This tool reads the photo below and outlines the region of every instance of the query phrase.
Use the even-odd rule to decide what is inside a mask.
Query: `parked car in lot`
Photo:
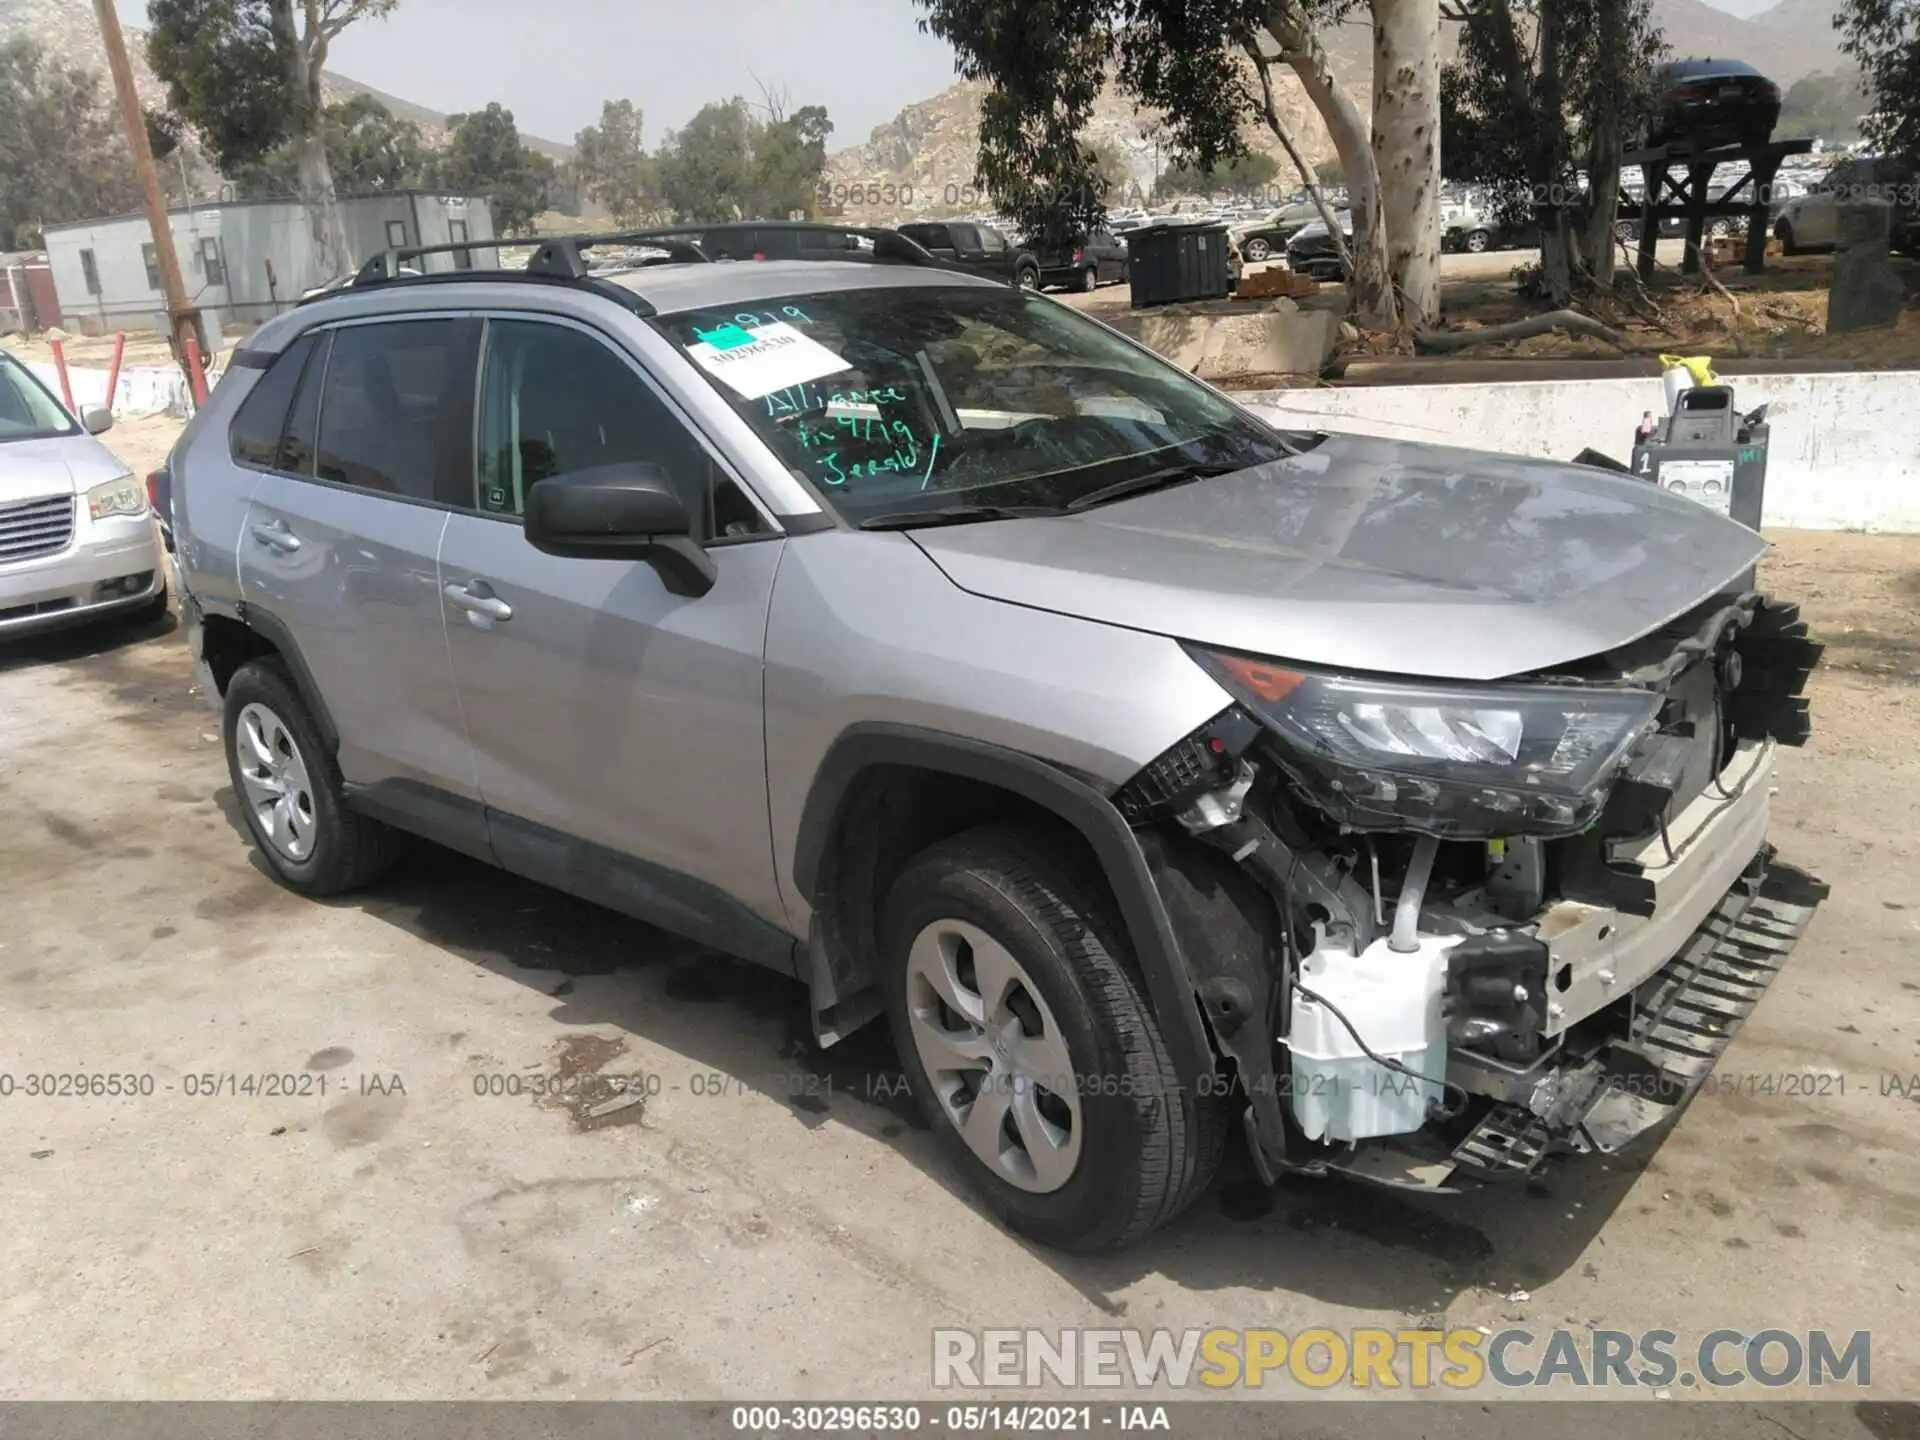
[[[1048,251],[1030,242],[1027,249],[1039,259],[1041,284],[1091,291],[1104,283],[1116,283],[1126,280],[1128,273],[1128,251],[1126,243],[1108,230],[1093,230],[1077,246],[1057,251]]]
[[[1806,737],[1800,686],[1819,654],[1789,610],[1746,590],[1758,534],[1631,476],[1542,460],[1276,427],[1143,348],[1052,299],[936,264],[896,233],[869,233],[875,248],[836,259],[587,270],[583,240],[548,239],[525,276],[499,272],[367,281],[270,320],[249,338],[171,456],[184,616],[205,695],[216,697],[234,795],[263,863],[294,891],[325,897],[376,882],[410,831],[794,977],[823,1044],[884,1015],[918,1104],[956,1165],[1005,1223],[1047,1244],[1089,1249],[1125,1245],[1170,1220],[1207,1188],[1234,1136],[1262,1175],[1340,1173],[1431,1191],[1527,1177],[1558,1149],[1611,1151],[1678,1112],[1783,964],[1805,915],[1761,893],[1775,746]]]
[[[1291,204],[1268,211],[1256,217],[1229,226],[1229,233],[1249,263],[1259,263],[1285,252],[1287,245],[1304,225],[1319,219],[1319,209],[1310,202]]]
[[[1702,150],[1725,145],[1766,143],[1779,120],[1782,100],[1779,87],[1749,64],[1737,60],[1690,58],[1671,61],[1656,68],[1653,76],[1656,111],[1647,136],[1649,146],[1685,141]]]
[[[1913,250],[1920,247],[1920,183],[1911,167],[1888,157],[1852,156],[1843,159],[1805,193],[1784,199],[1772,228],[1787,254],[1833,248],[1839,243],[1838,204],[1850,198],[1879,198],[1889,205],[1890,240],[1896,249]]]
[[[916,242],[937,258],[960,265],[984,275],[1013,282],[1025,288],[1037,288],[1041,282],[1040,260],[1031,250],[1015,245],[1001,230],[985,223],[945,222],[913,222],[900,226],[897,231]]]
[[[1316,219],[1298,229],[1287,247],[1286,257],[1289,269],[1321,280],[1341,280],[1346,278],[1344,263],[1324,221]],[[1349,245],[1354,237],[1351,211],[1341,210],[1334,215]]]
[[[81,425],[14,356],[0,351],[0,637],[97,620],[157,617],[167,609],[167,584],[158,535],[146,488],[96,437],[112,426],[112,415],[105,409],[88,410]]]

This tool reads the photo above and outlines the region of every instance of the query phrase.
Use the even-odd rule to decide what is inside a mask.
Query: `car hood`
[[[1633,477],[1588,467],[1360,436],[1330,436],[1306,454],[1071,515],[908,532],[955,585],[981,596],[1227,648],[1337,669],[1474,680],[1512,676],[1593,656],[1647,634],[1733,584],[1767,548],[1757,533]]]
[[[0,441],[0,504],[50,496],[79,493],[94,485],[128,474],[128,468],[92,436],[83,434],[45,439]]]

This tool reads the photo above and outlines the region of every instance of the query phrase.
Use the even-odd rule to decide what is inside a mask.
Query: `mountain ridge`
[[[856,209],[877,184],[882,209],[898,209],[902,186],[912,189],[912,206],[975,208],[973,180],[978,145],[979,103],[987,88],[984,82],[961,80],[936,95],[909,105],[870,133],[868,140],[829,154],[826,178],[829,195]],[[1674,56],[1746,59],[1785,88],[1806,75],[1847,65],[1831,22],[1839,0],[1780,0],[1770,9],[1745,20],[1696,0],[1655,0],[1654,13]],[[1143,133],[1153,121],[1110,88],[1098,99],[1086,134],[1090,141],[1114,146],[1128,159],[1133,189],[1149,191],[1163,157]],[[1326,45],[1335,75],[1365,112],[1371,87],[1370,34],[1365,23],[1338,26]],[[1326,129],[1295,83],[1279,86],[1278,106],[1308,158],[1319,166],[1335,153]],[[1272,156],[1280,165],[1279,190],[1293,189],[1293,169],[1279,143],[1264,128],[1247,132],[1249,147]]]
[[[111,87],[94,9],[89,0],[0,0],[0,43],[24,33],[64,63],[93,71],[100,76],[103,96],[111,101]],[[364,93],[386,106],[396,117],[417,123],[431,142],[437,142],[446,135],[450,116],[329,70],[322,79],[328,100],[339,101]],[[146,106],[158,109],[166,104],[166,87],[147,63],[145,31],[129,26],[125,33],[137,91]],[[573,157],[573,146],[523,133],[521,139],[530,148],[562,161]]]

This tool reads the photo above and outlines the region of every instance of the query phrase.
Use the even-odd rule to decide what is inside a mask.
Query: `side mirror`
[[[111,429],[114,423],[111,411],[103,407],[93,407],[85,411],[82,417],[82,425],[87,432],[94,435],[99,435]]]
[[[692,519],[662,468],[650,463],[598,467],[538,482],[528,491],[524,521],[527,540],[542,552],[571,558],[647,560],[657,565],[670,591],[696,597],[710,590],[718,577],[717,565],[691,536]]]

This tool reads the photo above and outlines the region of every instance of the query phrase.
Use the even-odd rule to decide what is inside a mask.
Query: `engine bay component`
[[[1549,950],[1545,943],[1530,935],[1510,930],[1496,930],[1462,940],[1448,954],[1444,993],[1448,1041],[1463,1049],[1481,1050],[1506,1062],[1525,1063],[1540,1054],[1540,1031],[1546,1019]]]
[[[1387,941],[1377,941],[1357,952],[1349,942],[1322,937],[1302,962],[1285,1042],[1290,1053],[1293,1116],[1308,1139],[1348,1143],[1381,1136],[1410,1134],[1423,1128],[1442,1101],[1447,1065],[1447,1027],[1442,1011],[1449,952],[1460,943],[1458,937],[1421,936],[1413,953],[1396,952]]]

